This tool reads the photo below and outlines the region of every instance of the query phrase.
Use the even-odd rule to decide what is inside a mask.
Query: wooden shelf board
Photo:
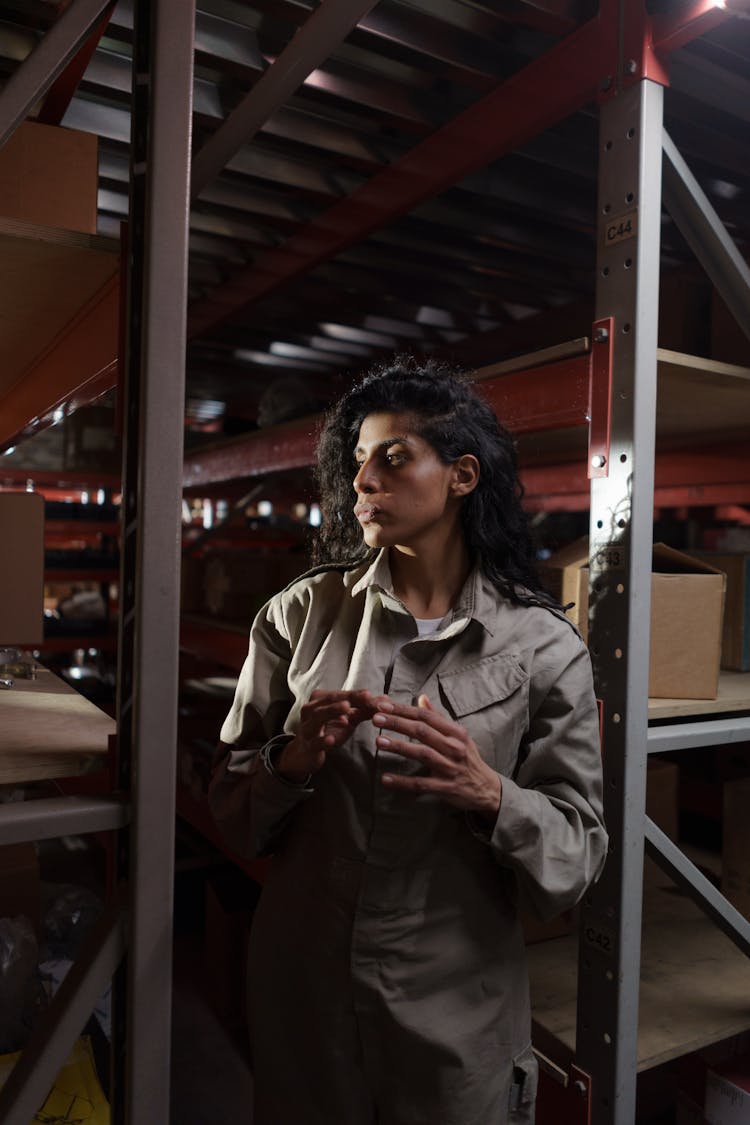
[[[41,667],[36,680],[15,679],[13,688],[0,691],[0,784],[15,783],[72,776],[89,772],[103,767],[107,753],[109,736],[115,733],[116,722],[58,677]]]
[[[750,1029],[750,959],[744,956],[688,898],[649,860],[646,865],[641,973],[638,1071],[649,1069]],[[552,1036],[569,1054],[575,1051],[575,1039],[578,939],[574,935],[533,945],[527,951],[530,972],[533,1018],[544,1034]]]
[[[707,715],[733,712],[737,713],[750,711],[750,673],[721,670],[719,678],[718,696],[715,700],[692,699],[650,698],[648,705],[648,715],[650,719],[701,717]]]

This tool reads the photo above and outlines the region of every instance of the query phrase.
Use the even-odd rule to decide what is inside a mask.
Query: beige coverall
[[[556,611],[512,605],[475,569],[453,612],[438,632],[419,640],[413,617],[393,593],[386,550],[369,566],[323,568],[302,577],[268,603],[252,626],[248,656],[221,737],[225,745],[216,766],[209,800],[228,843],[247,856],[274,854],[251,933],[250,1017],[256,1088],[255,1125],[499,1125],[533,1122],[537,1072],[530,1046],[530,1018],[523,938],[516,913],[519,894],[545,918],[575,904],[602,867],[607,842],[602,820],[598,723],[588,652],[571,624]],[[365,689],[413,705],[421,693],[467,729],[486,761],[503,776],[502,805],[493,830],[482,829],[466,814],[434,798],[389,790],[378,782],[383,772],[418,770],[418,765],[375,747],[376,728],[364,721],[307,786],[290,785],[274,773],[268,752],[296,731],[301,708],[314,689]]]

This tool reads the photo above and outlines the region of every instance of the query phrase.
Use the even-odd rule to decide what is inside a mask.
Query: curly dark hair
[[[315,563],[357,563],[376,554],[363,541],[360,526],[353,512],[354,453],[361,424],[366,416],[375,412],[397,412],[412,415],[415,432],[429,443],[446,465],[467,453],[476,456],[482,468],[477,487],[463,499],[461,514],[467,547],[485,575],[506,597],[517,604],[555,604],[542,587],[536,572],[529,522],[521,503],[523,491],[517,472],[517,456],[513,437],[500,423],[488,403],[475,391],[469,376],[449,366],[430,359],[420,363],[408,355],[368,371],[326,415],[318,445],[316,477],[321,501],[321,528],[313,550]]]

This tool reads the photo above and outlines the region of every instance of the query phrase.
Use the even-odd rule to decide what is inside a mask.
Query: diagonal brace
[[[693,900],[735,944],[745,954],[750,956],[750,922],[731,905],[728,901],[655,823],[647,816],[645,822],[645,850],[674,882],[685,891]]]
[[[314,69],[324,61],[374,5],[377,0],[323,0],[318,8],[311,14],[280,55],[194,158],[191,181],[191,193],[194,199],[217,176],[239,149],[250,142],[274,112],[283,106]]]
[[[721,220],[668,134],[665,130],[663,136],[663,202],[671,216],[744,332],[750,338],[750,269],[727,232]]]
[[[0,148],[6,142],[39,99],[44,96],[93,31],[110,0],[74,0],[47,32],[28,58],[19,66],[4,87],[0,96]]]
[[[28,1125],[43,1102],[59,1071],[63,1067],[78,1036],[117,968],[125,951],[125,917],[120,903],[116,900],[104,913],[79,951],[77,958],[55,996],[48,1011],[35,1030],[0,1093],[0,1120],[5,1125]]]

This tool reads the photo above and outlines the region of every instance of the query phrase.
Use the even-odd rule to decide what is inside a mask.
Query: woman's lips
[[[380,512],[379,508],[373,505],[364,505],[357,505],[354,510],[355,515],[361,524],[367,524],[374,521]]]

